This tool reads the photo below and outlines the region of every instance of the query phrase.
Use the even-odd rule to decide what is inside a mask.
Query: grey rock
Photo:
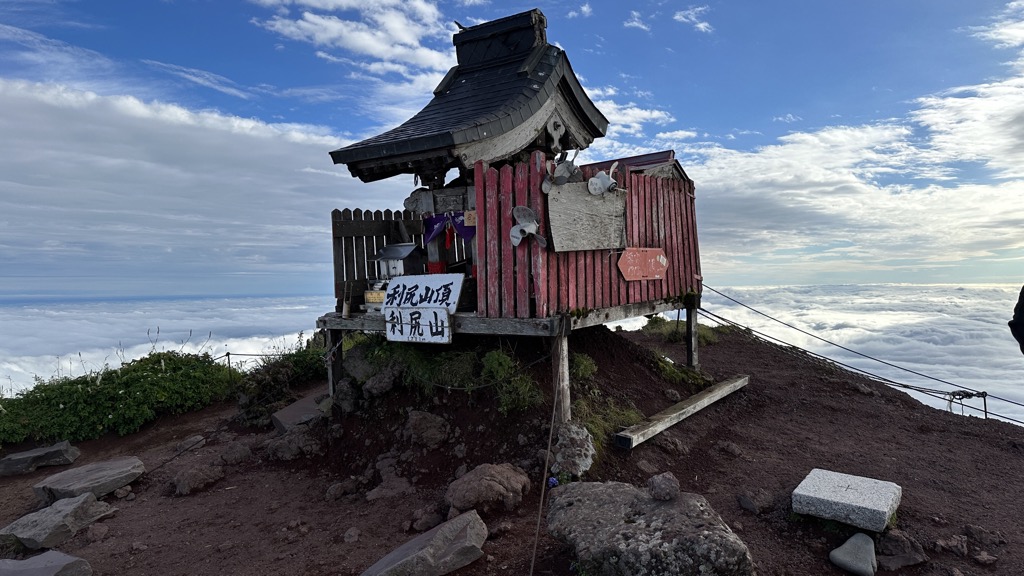
[[[592,437],[587,429],[582,425],[576,422],[570,421],[559,426],[557,432],[558,439],[554,450],[555,460],[550,469],[556,473],[563,472],[578,477],[592,467],[594,457],[596,453]]]
[[[69,441],[62,441],[48,447],[42,447],[27,451],[7,455],[0,460],[0,477],[24,474],[34,471],[39,467],[71,464],[79,457],[80,453],[79,449],[70,445]]]
[[[358,397],[358,392],[351,378],[344,378],[335,383],[334,394],[332,400],[334,405],[339,407],[346,414],[354,412],[356,408],[356,401]]]
[[[404,433],[405,437],[410,437],[413,443],[430,448],[435,448],[442,444],[449,436],[449,425],[443,418],[426,412],[413,410],[409,414]]]
[[[50,550],[42,554],[23,560],[0,559],[0,574],[7,576],[91,576],[93,572],[91,567],[87,561],[81,558],[71,556],[55,550]]]
[[[401,496],[415,493],[415,489],[408,479],[396,476],[388,476],[376,487],[366,493],[366,501],[371,502],[381,499],[391,499]]]
[[[297,427],[310,424],[323,416],[318,407],[315,396],[311,395],[302,398],[274,412],[271,416],[271,421],[279,434],[286,434]]]
[[[272,440],[266,445],[266,455],[269,459],[287,461],[294,460],[303,456],[309,456],[321,454],[323,449],[319,440],[313,436],[312,431],[306,426],[296,426],[280,437]]]
[[[361,532],[358,528],[352,527],[347,530],[344,535],[344,541],[347,543],[353,543],[358,541],[361,534]]]
[[[653,476],[647,481],[647,489],[653,499],[663,501],[670,501],[675,499],[680,493],[679,480],[670,472],[664,472],[664,473]]]
[[[201,465],[191,468],[184,469],[178,472],[174,477],[172,481],[175,487],[175,494],[179,496],[184,496],[202,489],[218,481],[224,477],[224,469],[220,466]]]
[[[181,453],[190,450],[197,450],[205,445],[207,441],[203,436],[198,434],[189,437],[183,440],[176,445],[175,452]]]
[[[129,484],[145,472],[145,467],[141,460],[135,457],[124,457],[73,468],[51,476],[34,485],[33,489],[37,497],[46,506],[58,500],[77,496],[90,491],[96,498],[100,498],[121,487]]]
[[[245,444],[241,442],[231,442],[222,449],[220,456],[222,462],[226,465],[237,465],[251,460],[253,455],[251,449]]]
[[[467,464],[463,463],[456,469],[454,475],[456,479],[460,478],[468,472],[468,468]]]
[[[395,384],[401,376],[403,371],[402,367],[398,363],[392,362],[383,368],[377,373],[369,377],[362,386],[363,397],[370,398],[382,396],[393,389]]]
[[[658,473],[658,469],[655,465],[644,459],[639,459],[636,463],[636,467],[641,471],[648,475],[654,475]]]
[[[888,571],[895,571],[905,567],[927,562],[930,558],[925,554],[922,544],[898,529],[891,529],[881,536],[876,551],[876,559],[881,570]]]
[[[835,565],[857,576],[874,576],[877,566],[874,543],[872,538],[862,533],[856,533],[843,544],[830,552],[829,559]]]
[[[718,576],[750,576],[754,574],[753,562],[746,546],[728,527],[702,496],[683,492],[671,502],[653,500],[644,489],[620,482],[575,482],[552,489],[548,515],[548,530],[551,535],[568,543],[583,567],[593,573],[609,576],[629,576],[673,574],[714,574]]]
[[[119,488],[113,492],[114,496],[119,499],[125,499],[128,495],[132,493],[132,489],[130,485]]]
[[[103,502],[98,502],[90,491],[72,498],[62,499],[43,509],[26,515],[0,530],[0,540],[12,536],[28,549],[52,548],[61,544],[80,530],[98,520],[114,514],[117,509]]]
[[[741,508],[755,514],[760,514],[764,512],[769,511],[773,508],[773,499],[772,495],[762,488],[752,491],[745,491],[737,495],[737,501]]]
[[[664,393],[667,399],[672,402],[676,402],[676,403],[681,401],[681,396],[679,392],[673,389],[669,388],[664,390]]]
[[[1007,539],[1002,533],[997,531],[993,532],[976,525],[965,525],[965,534],[969,540],[980,546],[987,547],[999,546],[1007,543]]]
[[[998,558],[992,555],[986,551],[980,551],[971,557],[976,562],[984,566],[990,566],[998,561]]]
[[[939,552],[949,552],[962,557],[966,557],[969,553],[967,537],[963,535],[955,535],[948,538],[937,540],[934,545],[934,549]]]
[[[327,500],[338,500],[343,496],[358,493],[360,484],[356,478],[349,477],[342,481],[332,484],[328,489],[325,496]]]
[[[372,376],[377,373],[377,369],[368,358],[368,354],[370,351],[370,346],[366,344],[360,344],[353,347],[344,354],[343,362],[343,366],[347,373],[356,381],[361,383],[366,381]]]
[[[442,523],[445,519],[439,512],[436,507],[425,507],[415,511],[413,515],[413,522],[410,527],[418,532],[422,532],[433,528]]]
[[[452,519],[416,537],[389,553],[361,574],[365,576],[438,576],[450,573],[468,565],[483,556],[482,547],[487,537],[487,528],[476,512],[471,510]]]
[[[506,511],[514,510],[521,504],[523,497],[530,489],[530,480],[522,470],[511,464],[481,464],[450,484],[445,495],[445,503],[460,511],[476,509],[484,513],[499,505]]]

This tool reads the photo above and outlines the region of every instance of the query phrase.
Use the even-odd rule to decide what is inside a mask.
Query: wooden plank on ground
[[[636,425],[616,434],[615,444],[622,448],[631,449],[675,424],[728,395],[746,386],[749,381],[749,375],[737,375],[713,386],[648,418],[647,422]]]

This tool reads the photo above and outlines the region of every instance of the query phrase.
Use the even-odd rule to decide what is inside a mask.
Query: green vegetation
[[[485,351],[481,348],[447,350],[439,352],[437,346],[380,341],[368,356],[381,368],[392,363],[402,366],[402,383],[428,397],[432,397],[439,388],[462,391],[471,393],[479,389],[494,388],[498,401],[498,410],[503,415],[520,412],[541,403],[543,398],[538,385],[513,355],[500,348]]]
[[[686,335],[685,323],[681,321],[669,320],[660,315],[654,315],[649,318],[647,323],[641,329],[644,333],[660,335],[669,343],[684,342]],[[697,326],[698,346],[704,346],[717,343],[719,333],[733,329],[728,326],[721,326],[713,327],[698,323]]]
[[[37,379],[35,386],[10,398],[0,399],[0,445],[16,443],[28,440],[45,441],[94,439],[111,432],[121,435],[133,433],[158,417],[197,410],[240,393],[252,399],[260,398],[269,399],[297,384],[325,378],[323,337],[303,341],[301,333],[299,343],[292,348],[274,351],[254,368],[244,374],[225,365],[206,353],[190,354],[172,351],[154,351],[142,358],[125,363],[117,368],[108,367],[79,377],[59,376],[47,380]]]
[[[595,447],[595,461],[599,461],[613,435],[623,429],[644,421],[644,415],[632,405],[624,406],[604,394],[592,380],[598,369],[596,363],[590,356],[580,353],[571,353],[569,359],[570,383],[573,400],[571,410],[573,419],[582,423],[594,439]]]
[[[482,374],[483,379],[495,383],[499,405],[498,409],[501,414],[506,416],[511,413],[524,411],[541,403],[543,398],[538,386],[528,374],[522,370],[517,361],[508,354],[502,350],[492,350],[485,355],[482,360],[483,367]]]

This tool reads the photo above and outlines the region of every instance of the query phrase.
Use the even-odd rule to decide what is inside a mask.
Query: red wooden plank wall
[[[546,174],[545,158],[542,152],[535,152],[527,163],[493,169],[478,163],[475,169],[476,202],[478,217],[477,245],[479,258],[477,265],[478,316],[517,318],[543,317],[585,309],[591,310],[678,297],[690,291],[701,293],[700,267],[695,218],[693,182],[689,180],[657,178],[629,172],[628,167],[620,167],[617,173],[619,184],[626,187],[626,243],[628,247],[663,248],[669,263],[665,279],[627,282],[618,271],[617,263],[621,250],[603,250],[557,253],[540,247],[533,238],[524,240],[518,247],[512,246],[509,233],[513,224],[512,207],[529,205],[538,216],[541,235],[550,236],[546,219],[547,198],[540,185]],[[594,171],[585,168],[584,177],[591,177]]]

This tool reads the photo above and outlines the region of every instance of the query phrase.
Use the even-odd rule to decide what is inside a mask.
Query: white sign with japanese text
[[[382,307],[410,308],[429,307],[445,307],[449,313],[454,314],[457,306],[464,277],[462,274],[431,274],[429,275],[407,275],[395,277],[388,282],[385,298]]]
[[[381,310],[385,320],[386,339],[390,341],[450,344],[452,340],[450,317],[447,309],[439,307],[425,307],[407,308],[385,307]]]
[[[438,343],[452,343],[451,316],[456,310],[464,277],[460,274],[432,274],[399,276],[389,281],[382,307],[385,322],[386,338],[391,341]]]

